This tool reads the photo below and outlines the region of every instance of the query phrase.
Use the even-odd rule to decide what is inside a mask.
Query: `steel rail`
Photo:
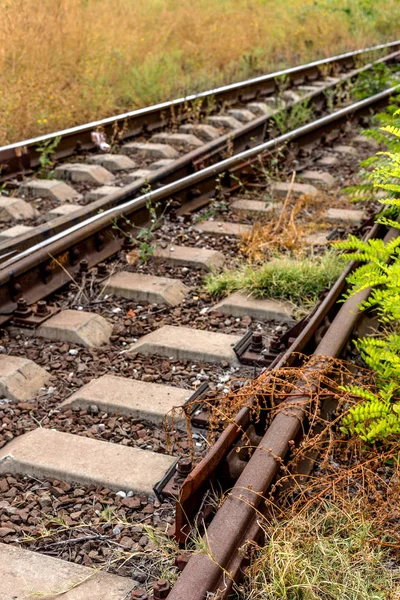
[[[254,398],[250,398],[248,404],[240,409],[234,420],[228,424],[207,454],[194,468],[184,481],[180,489],[179,502],[176,506],[175,527],[175,537],[179,543],[183,543],[187,536],[192,516],[197,512],[199,503],[194,501],[199,491],[207,482],[228,454],[231,449],[249,425]],[[338,301],[345,288],[347,276],[356,268],[357,264],[353,260],[343,271],[317,309],[295,340],[290,346],[267,371],[295,365],[301,363],[301,355],[307,355],[312,353],[312,348],[315,341],[315,333],[327,319],[334,317]],[[378,237],[385,229],[382,225],[375,223],[364,237],[365,241]]]
[[[112,136],[116,127],[121,126],[121,140],[146,131],[151,132],[179,119],[180,113],[191,103],[202,102],[203,112],[207,110],[207,106],[210,101],[218,104],[249,101],[274,93],[283,77],[292,84],[315,79],[320,75],[322,67],[335,65],[349,67],[355,65],[357,58],[375,52],[400,49],[400,39],[392,42],[345,53],[326,59],[322,59],[312,62],[206,91],[106,118],[0,147],[0,163],[7,176],[35,168],[39,165],[40,145],[53,141],[57,137],[62,137],[55,153],[55,158],[65,158],[75,152],[77,145],[81,149],[89,150],[96,147],[90,136],[93,130],[102,130],[107,136]]]
[[[72,217],[61,217],[50,222],[37,227],[33,230],[15,239],[0,244],[0,262],[4,256],[11,256],[20,251],[31,247],[40,241],[46,239],[91,216],[115,206],[140,195],[145,184],[151,188],[156,189],[175,180],[180,179],[207,166],[221,161],[227,154],[237,154],[249,148],[264,142],[269,136],[268,125],[273,116],[266,115],[255,119],[249,123],[230,133],[221,136],[216,140],[208,143],[197,149],[185,154],[170,165],[150,175],[146,181],[140,180],[126,186],[120,190],[89,204],[76,211]],[[299,102],[311,101],[317,110],[326,102],[326,91],[334,91],[338,87],[352,80],[361,73],[368,70],[378,63],[395,61],[399,59],[400,50],[383,57],[356,70],[344,77],[337,83],[330,84],[304,96]],[[294,109],[296,102],[289,106],[290,110]]]
[[[287,133],[222,161],[175,182],[92,217],[9,259],[0,266],[0,323],[8,320],[15,308],[16,299],[22,295],[31,303],[35,302],[61,287],[70,280],[67,271],[73,276],[79,272],[79,260],[86,259],[91,267],[120,250],[123,239],[116,234],[115,224],[121,221],[121,228],[126,225],[126,218],[135,214],[135,226],[139,227],[148,221],[147,201],[162,202],[170,198],[178,198],[187,203],[192,199],[194,190],[207,198],[213,193],[215,186],[215,179],[223,174],[231,173],[249,163],[263,153],[272,151],[291,141],[311,141],[320,139],[323,131],[330,131],[349,118],[367,113],[372,107],[383,106],[400,86],[396,86]]]
[[[231,587],[230,578],[238,576],[243,557],[239,556],[240,548],[250,541],[254,540],[259,530],[257,519],[262,513],[262,502],[279,470],[292,442],[301,431],[306,415],[305,407],[308,403],[312,390],[308,391],[303,382],[298,382],[299,387],[305,391],[303,396],[284,401],[236,483],[224,502],[215,515],[204,536],[207,552],[193,555],[168,596],[168,600],[206,600],[209,594],[217,594],[217,598],[225,598]],[[313,357],[319,357],[319,361],[306,364],[303,371],[312,379],[316,372],[329,369],[329,359],[338,357],[356,325],[361,314],[358,306],[369,297],[371,289],[367,288],[349,299],[343,304],[323,338],[314,351]],[[398,230],[390,229],[384,238],[385,242],[400,234]]]

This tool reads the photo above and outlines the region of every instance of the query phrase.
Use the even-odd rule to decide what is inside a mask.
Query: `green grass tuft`
[[[247,572],[244,583],[238,595],[242,600],[386,600],[397,598],[400,581],[399,571],[392,566],[390,552],[379,544],[381,537],[375,529],[375,524],[366,518],[362,511],[358,511],[355,502],[350,511],[327,503],[310,509],[306,512],[295,515],[287,521],[272,523],[268,530],[270,536],[265,546],[259,549]]]
[[[223,295],[229,292],[247,292],[256,297],[261,298],[280,299],[289,301],[301,308],[305,308],[316,302],[323,290],[330,287],[337,279],[343,268],[343,262],[334,252],[329,252],[322,256],[297,260],[284,258],[276,259],[261,266],[255,266],[250,264],[220,273],[211,273],[206,278],[205,285],[208,292],[213,295]]]

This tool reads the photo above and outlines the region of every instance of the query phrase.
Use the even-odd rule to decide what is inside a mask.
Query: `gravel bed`
[[[13,403],[2,400],[0,407],[1,428],[0,437],[0,448],[13,439],[35,429],[39,426],[94,439],[152,451],[157,453],[177,456],[190,455],[197,464],[209,445],[206,432],[195,429],[192,430],[189,440],[187,430],[172,428],[172,421],[166,427],[154,425],[142,419],[114,414],[108,414],[92,405],[89,410],[69,409],[59,410],[53,398],[49,399],[39,399],[38,401]]]
[[[160,537],[174,519],[173,503],[169,501],[160,502],[152,497],[140,496],[131,493],[117,492],[94,486],[84,486],[51,479],[38,480],[33,478],[8,475],[0,481],[0,535],[1,541],[89,567],[102,568],[109,572],[132,578],[139,584],[148,583],[151,566],[151,580],[160,576],[155,558],[158,546],[146,534],[146,527],[158,529]]]

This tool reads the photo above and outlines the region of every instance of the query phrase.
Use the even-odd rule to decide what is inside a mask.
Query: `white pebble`
[[[74,349],[70,349],[68,353],[70,354],[68,355],[74,356],[78,355],[79,351],[80,350]]]
[[[120,496],[118,497],[124,498],[126,497],[126,493],[123,491],[118,491],[116,494],[116,496]]]

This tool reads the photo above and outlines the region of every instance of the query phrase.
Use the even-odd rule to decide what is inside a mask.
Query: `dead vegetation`
[[[362,600],[369,598],[379,600],[398,600],[400,596],[400,467],[399,440],[389,440],[384,444],[366,445],[358,438],[347,438],[340,432],[339,423],[342,415],[357,401],[340,387],[345,383],[369,383],[374,388],[372,372],[361,368],[354,374],[354,365],[339,360],[323,359],[324,367],[310,374],[309,366],[318,359],[313,359],[306,367],[291,367],[264,374],[255,381],[228,396],[209,404],[215,429],[222,418],[230,422],[241,407],[250,406],[252,423],[265,418],[267,423],[280,411],[303,398],[301,406],[306,413],[302,440],[298,446],[292,445],[287,459],[281,467],[281,478],[272,487],[259,508],[260,523],[264,533],[264,541],[258,545],[251,544],[241,549],[251,559],[243,580],[234,590],[240,600]],[[332,418],[328,420],[321,409],[327,401],[337,403]],[[303,464],[302,476],[296,474],[299,463]],[[304,460],[310,469],[304,471]]]

